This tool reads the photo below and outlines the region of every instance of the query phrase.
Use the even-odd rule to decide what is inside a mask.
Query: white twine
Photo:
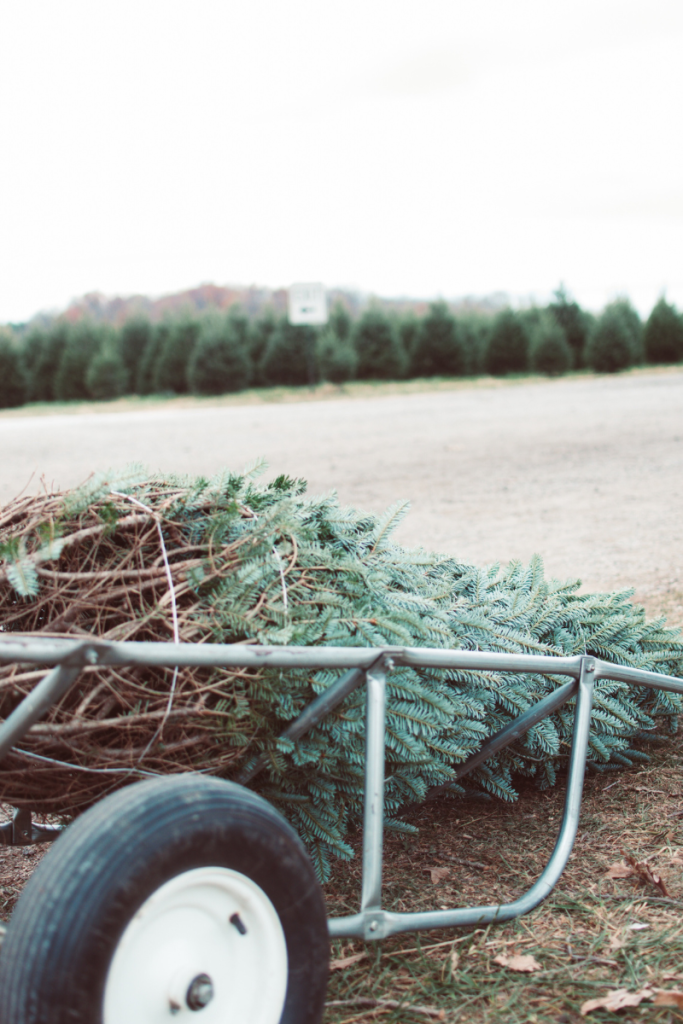
[[[111,489],[111,494],[132,503],[152,516],[155,521],[160,542],[162,557],[169,588],[172,616],[174,642],[180,644],[179,628],[175,588],[173,580],[159,515],[151,508],[132,496]],[[179,672],[179,667],[175,665],[168,702],[164,716],[158,729],[138,760],[138,764],[142,761],[154,743],[162,733],[165,724],[172,708]],[[272,550],[277,562],[282,586],[284,613],[288,613],[288,595],[284,570],[281,557],[274,544]],[[82,769],[93,771],[118,773],[118,769]],[[247,507],[253,518],[258,519],[257,513]],[[135,768],[127,770],[140,772],[140,769]]]
[[[117,491],[111,490],[112,494],[128,501],[146,511],[154,518],[159,536],[164,566],[169,588],[172,616],[174,643],[180,643],[177,607],[175,589],[159,516],[153,509],[131,496]],[[167,707],[158,731],[150,743],[145,753],[161,733],[172,707],[179,671],[179,667],[175,665]]]
[[[277,562],[282,584],[283,600],[284,611],[286,616],[288,609],[288,597],[282,560],[280,555],[275,546],[273,546],[272,550]]]
[[[288,609],[288,594],[282,560],[280,555],[275,545],[273,545],[272,552],[278,564],[278,568],[281,580],[283,596],[283,606],[285,615],[287,615]],[[254,520],[258,520],[258,516],[252,509],[245,505],[244,507],[250,514]]]
[[[101,774],[117,774],[117,775],[134,773],[146,776],[155,777],[159,777],[160,773],[153,772],[137,768],[94,768],[83,766],[77,764],[66,762],[15,747],[13,751],[25,757],[65,768],[72,772],[74,770],[83,772]]]

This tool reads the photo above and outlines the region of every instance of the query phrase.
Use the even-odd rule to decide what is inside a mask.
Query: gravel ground
[[[398,499],[409,499],[413,510],[396,535],[403,544],[420,544],[479,564],[542,555],[552,576],[581,578],[587,590],[632,586],[651,612],[665,611],[672,623],[683,624],[683,367],[663,370],[644,370],[612,377],[579,376],[554,380],[492,381],[364,391],[344,395],[327,390],[299,401],[241,404],[171,402],[144,407],[128,404],[96,411],[74,407],[54,415],[23,410],[0,415],[0,502],[7,501],[23,488],[37,489],[41,475],[49,486],[71,487],[95,471],[136,461],[163,471],[212,474],[226,467],[237,469],[264,455],[272,471],[307,477],[311,493],[337,489],[342,501],[377,511]]]

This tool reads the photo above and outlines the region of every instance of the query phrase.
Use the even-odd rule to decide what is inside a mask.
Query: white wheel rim
[[[267,894],[247,876],[226,868],[208,867],[186,871],[167,882],[148,898],[129,923],[116,948],[105,982],[103,1013],[104,1024],[161,1024],[170,1020],[214,1024],[279,1024],[286,994],[288,966],[285,936],[278,916]]]

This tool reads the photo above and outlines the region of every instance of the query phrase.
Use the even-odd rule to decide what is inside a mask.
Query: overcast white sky
[[[661,292],[683,306],[683,4],[676,0],[271,0],[4,0],[0,9],[0,321],[23,319],[89,291],[160,294],[206,282],[283,286],[297,280],[317,280],[385,295],[458,296],[496,291],[543,297],[562,281],[590,309],[626,292],[645,314]]]

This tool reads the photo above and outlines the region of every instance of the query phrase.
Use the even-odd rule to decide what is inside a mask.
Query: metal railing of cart
[[[367,686],[366,718],[362,882],[359,913],[328,919],[331,937],[359,937],[371,941],[402,932],[466,926],[507,921],[533,909],[550,894],[567,864],[577,832],[588,748],[594,685],[604,679],[683,694],[683,679],[612,664],[588,655],[567,657],[399,647],[261,647],[254,645],[182,644],[34,638],[17,635],[0,638],[0,664],[25,663],[54,666],[0,726],[0,761],[69,689],[86,666],[212,667],[347,670],[323,693],[317,697],[281,735],[295,742],[360,686]],[[487,740],[475,754],[455,767],[455,782],[575,697],[576,703],[564,812],[556,844],[542,875],[524,895],[510,903],[416,912],[395,912],[382,909],[382,886],[386,689],[387,675],[398,666],[430,669],[507,672],[569,677],[567,681]],[[51,840],[60,830],[33,824],[29,811],[19,810],[13,822],[0,826],[0,842],[22,844]],[[247,783],[267,764],[263,755],[236,781]]]

